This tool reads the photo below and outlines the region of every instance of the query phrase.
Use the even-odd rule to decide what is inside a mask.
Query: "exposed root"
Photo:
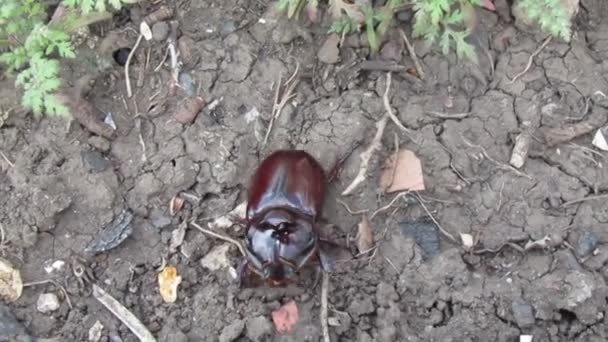
[[[24,282],[23,287],[30,287],[39,285],[43,285],[51,283],[61,290],[64,296],[69,308],[72,309],[72,304],[68,294],[65,288],[60,284],[54,280],[50,279],[46,279],[46,280],[37,281],[25,283]]]
[[[529,71],[532,65],[534,57],[538,55],[548,44],[551,40],[553,36],[549,36],[541,45],[540,47],[531,54],[528,60],[526,67],[512,79],[509,81],[509,85],[513,83],[519,78]]]

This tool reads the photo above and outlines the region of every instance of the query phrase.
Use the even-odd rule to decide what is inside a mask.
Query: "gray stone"
[[[153,39],[160,42],[160,41],[164,41],[168,37],[170,29],[169,24],[161,21],[154,24],[153,23],[152,29],[151,27]]]
[[[587,256],[593,252],[597,247],[599,243],[599,237],[593,232],[586,231],[578,238],[577,253],[581,258]]]
[[[267,317],[263,316],[259,316],[248,319],[246,323],[246,335],[250,340],[255,341],[264,341],[272,335],[273,331],[273,327],[270,321]]]
[[[241,335],[241,334],[245,327],[245,322],[242,320],[237,320],[235,321],[229,325],[223,328],[221,333],[219,337],[219,341],[222,342],[229,342],[234,340]]]
[[[0,304],[0,336],[4,338],[9,337],[26,334],[25,328],[19,323],[10,310],[9,307],[3,304]]]
[[[97,173],[105,171],[108,167],[109,163],[103,156],[100,152],[91,150],[91,151],[81,151],[81,157],[85,167],[90,173]]]
[[[519,299],[512,302],[512,310],[515,321],[519,327],[523,329],[533,327],[535,322],[535,319],[533,311],[533,307],[528,303]]]

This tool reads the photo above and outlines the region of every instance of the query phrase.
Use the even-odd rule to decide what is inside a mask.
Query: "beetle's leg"
[[[323,271],[322,267],[319,265],[316,269],[314,280],[313,284],[311,288],[311,291],[315,291],[314,290],[318,284],[321,278]]]
[[[250,283],[249,279],[250,275],[248,271],[249,261],[246,259],[239,265],[237,275],[238,273],[237,281],[238,279],[238,285],[237,283],[238,288],[243,289],[241,288],[249,287]]]
[[[363,142],[362,139],[361,141],[357,141],[346,153],[338,159],[333,167],[328,174],[328,183],[332,183],[338,176],[341,170],[341,169],[345,162],[350,156]]]
[[[332,272],[334,268],[334,262],[333,257],[332,257],[327,249],[328,247],[326,243],[322,241],[319,241],[318,248],[318,255],[320,267],[322,271],[328,272]]]

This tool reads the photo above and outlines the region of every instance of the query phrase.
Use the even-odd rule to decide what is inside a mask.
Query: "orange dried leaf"
[[[412,151],[402,149],[388,159],[380,178],[380,187],[383,191],[388,193],[407,190],[414,191],[420,191],[425,189],[421,163]]]
[[[371,225],[367,217],[364,214],[362,221],[358,225],[358,230],[356,238],[356,243],[359,253],[367,252],[373,248],[375,243]]]
[[[182,279],[177,273],[177,269],[172,266],[166,266],[163,270],[158,276],[159,286],[160,293],[163,299],[167,303],[174,303],[177,298],[177,289]]]
[[[299,315],[298,310],[296,303],[292,300],[284,305],[278,309],[272,312],[272,318],[277,331],[280,334],[287,334],[292,333],[299,319]]]

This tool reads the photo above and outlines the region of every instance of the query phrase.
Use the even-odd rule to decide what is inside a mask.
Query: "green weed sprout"
[[[76,58],[75,51],[70,39],[70,34],[73,30],[99,20],[108,19],[108,15],[102,15],[107,9],[108,3],[116,9],[120,9],[122,4],[134,0],[63,0],[67,8],[79,10],[85,15],[81,18],[77,18],[73,15],[57,25],[50,25],[45,22],[48,9],[38,0],[3,0],[0,4],[0,62],[6,66],[7,72],[16,74],[16,86],[23,89],[22,105],[33,112],[35,116],[45,115],[66,118],[70,116],[69,109],[56,97],[56,92],[61,86],[60,67],[59,58]]]

